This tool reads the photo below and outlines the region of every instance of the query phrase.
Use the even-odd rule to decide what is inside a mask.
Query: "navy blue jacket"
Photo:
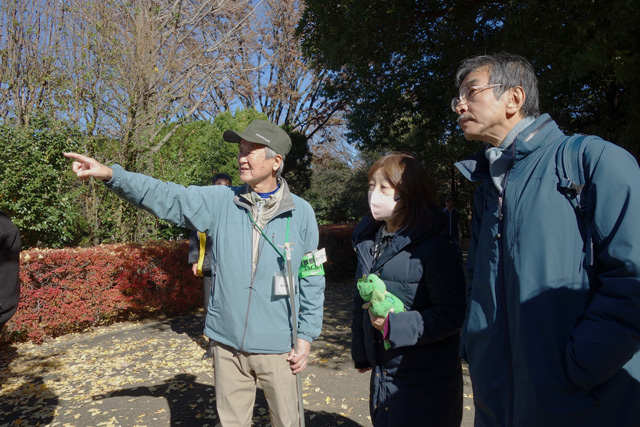
[[[368,216],[357,225],[352,236],[358,260],[357,278],[374,272],[385,282],[387,289],[403,301],[406,312],[389,314],[389,340],[392,348],[384,350],[382,333],[372,327],[367,310],[362,309],[363,301],[355,290],[352,347],[352,356],[357,368],[372,367],[370,408],[374,426],[406,426],[417,425],[459,426],[461,420],[462,400],[462,384],[460,360],[457,351],[465,307],[464,280],[460,263],[454,247],[439,232],[442,227],[443,214],[434,209],[433,214],[439,220],[432,226],[399,231],[377,261],[373,263],[372,248],[382,223]]]
[[[584,250],[584,225],[563,195],[557,190],[556,155],[560,144],[567,138],[548,115],[543,115],[515,138],[515,162],[507,175],[502,202],[502,220],[499,219],[498,194],[488,175],[488,165],[483,153],[457,165],[466,176],[482,183],[475,195],[468,269],[472,279],[468,289],[467,314],[462,336],[462,356],[468,361],[473,387],[477,426],[634,426],[640,423],[640,246],[640,171],[634,158],[621,148],[596,137],[588,138],[584,155],[588,216],[595,247],[595,263],[591,267]]]
[[[198,263],[200,255],[200,241],[199,236],[197,231],[191,229],[190,234],[189,246],[188,261],[189,265],[190,264]],[[212,240],[208,237],[206,237],[205,246],[205,250],[202,267],[202,272],[206,275],[211,273],[211,260]]]

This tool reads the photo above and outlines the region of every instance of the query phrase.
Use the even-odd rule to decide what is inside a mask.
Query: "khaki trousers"
[[[256,393],[256,382],[260,380],[269,408],[270,418],[272,427],[292,427],[299,426],[297,386],[296,377],[292,372],[286,359],[288,354],[253,354],[240,352],[228,346],[215,342],[213,349],[216,402],[217,412],[223,427],[246,427],[251,426]]]

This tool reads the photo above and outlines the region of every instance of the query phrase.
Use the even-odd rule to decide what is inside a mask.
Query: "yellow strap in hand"
[[[197,266],[197,276],[203,276],[203,271],[202,271],[204,259],[205,258],[206,240],[206,234],[201,232],[198,232],[199,246],[199,256]]]

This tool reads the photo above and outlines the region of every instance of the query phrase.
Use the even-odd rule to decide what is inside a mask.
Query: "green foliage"
[[[401,135],[416,127],[420,127],[422,134],[434,140],[442,137],[444,129],[451,127],[454,117],[448,106],[452,89],[454,62],[446,62],[448,50],[431,39],[428,6],[434,3],[405,1],[391,2],[375,1],[366,3],[340,0],[318,1],[311,0],[299,28],[304,37],[303,48],[316,67],[333,71],[332,85],[326,87],[327,95],[345,99],[350,106],[349,121],[350,137],[359,143],[359,148],[370,150],[396,150],[394,135]],[[460,52],[459,46],[452,51]],[[434,43],[439,51],[434,51]]]
[[[311,184],[311,168],[312,156],[309,150],[308,144],[308,140],[305,136],[298,132],[292,131],[290,126],[287,125],[282,128],[290,135],[292,143],[292,147],[285,160],[285,165],[282,175],[286,180],[291,192],[301,195],[305,193]]]
[[[313,166],[313,173],[310,186],[304,194],[305,199],[313,206],[319,224],[338,224],[338,223],[359,221],[368,210],[367,199],[367,171],[363,169],[352,169],[346,163],[334,158],[326,158],[324,159],[316,159]]]
[[[547,2],[536,8],[532,2],[527,2],[525,14],[537,24],[538,31],[534,32],[534,23],[526,23],[524,17],[516,15],[514,7],[505,24],[500,38],[514,36],[525,24],[532,36],[517,38],[517,49],[532,60],[539,73],[542,110],[550,113],[567,131],[597,134],[632,151],[636,158],[640,157],[640,146],[637,136],[640,131],[640,83],[637,78],[640,73],[640,29],[637,24],[640,17],[640,3],[626,0],[614,0],[610,2],[591,2],[587,4],[575,0],[566,2],[553,1]]]
[[[154,176],[162,180],[174,182],[184,185],[210,185],[212,176],[216,173],[227,173],[237,182],[237,147],[222,140],[222,135],[225,130],[218,127],[215,119],[213,123],[203,120],[191,122],[179,127],[160,151],[158,156],[154,159]]]
[[[77,140],[83,137],[77,130],[43,116],[37,116],[25,127],[0,125],[0,209],[9,215],[20,231],[23,249],[37,246],[62,247],[76,244],[81,237],[86,221],[81,217],[78,194],[69,184],[71,177],[68,163],[61,153],[77,149]]]
[[[70,174],[67,179],[67,184],[73,188],[79,194],[78,198],[82,204],[82,215],[86,222],[86,227],[82,232],[82,238],[77,244],[81,246],[90,246],[102,243],[115,243],[135,240],[132,236],[135,232],[135,225],[144,221],[151,225],[153,220],[150,214],[137,210],[110,192],[105,190],[103,183],[95,180],[79,181],[74,174]],[[105,164],[110,165],[118,162],[120,148],[119,141],[107,136],[85,136],[78,139],[79,147],[75,149],[80,153],[97,159]],[[65,159],[67,171],[70,167],[70,161]]]
[[[102,183],[94,180],[79,181],[70,170],[70,161],[61,155],[66,151],[73,151],[93,157],[110,166],[122,158],[120,142],[105,135],[87,136],[77,129],[50,119],[45,114],[34,117],[28,126],[0,125],[0,160],[3,166],[0,170],[0,210],[5,211],[20,229],[24,248],[39,247],[57,248],[76,245],[89,246],[104,243],[139,242],[161,239],[171,239],[188,236],[188,232],[158,219],[146,212],[135,208],[104,189]],[[145,173],[160,179],[186,185],[210,185],[213,174],[221,172],[231,175],[235,184],[239,185],[237,166],[237,145],[224,142],[221,136],[226,129],[243,130],[253,119],[267,117],[254,110],[240,110],[233,115],[229,112],[222,113],[211,122],[203,120],[189,122],[173,129],[176,124],[167,128],[175,131],[151,159],[151,163],[134,171]],[[305,138],[293,132],[294,148],[287,160],[285,172],[295,186],[304,190],[309,186],[309,153]]]

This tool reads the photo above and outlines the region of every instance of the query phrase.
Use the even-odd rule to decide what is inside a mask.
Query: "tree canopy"
[[[294,191],[301,192],[309,186],[311,157],[307,143],[310,138],[331,138],[332,130],[343,122],[337,113],[342,102],[320,95],[325,73],[317,73],[304,62],[294,28],[300,16],[300,0],[241,0],[230,2],[214,0],[133,0],[129,2],[74,0],[50,2],[42,0],[14,0],[0,3],[0,148],[4,148],[2,176],[8,177],[0,186],[0,207],[31,234],[25,237],[25,248],[33,245],[56,246],[144,240],[175,235],[177,231],[108,195],[94,181],[80,187],[63,173],[68,164],[61,152],[75,150],[109,164],[118,163],[128,169],[184,184],[209,184],[212,172],[226,172],[237,178],[236,146],[222,142],[223,129],[243,130],[253,118],[267,119],[290,132],[294,146],[286,161],[284,174]],[[61,159],[50,160],[57,152]],[[25,168],[31,162],[37,166]]]
[[[457,93],[453,83],[456,70],[461,60],[473,55],[503,51],[520,54],[531,60],[538,74],[542,112],[549,112],[565,131],[597,134],[630,150],[638,158],[640,146],[636,136],[640,131],[640,32],[640,3],[630,0],[597,1],[587,2],[576,0],[561,1],[551,0],[483,1],[479,0],[447,1],[374,0],[367,2],[351,0],[307,0],[307,7],[297,30],[303,39],[303,51],[316,68],[331,73],[332,83],[326,90],[329,95],[344,100],[350,109],[349,124],[351,135],[365,149],[396,148],[397,136],[411,131],[425,141],[444,143],[460,141],[461,136],[449,107],[450,99]]]

